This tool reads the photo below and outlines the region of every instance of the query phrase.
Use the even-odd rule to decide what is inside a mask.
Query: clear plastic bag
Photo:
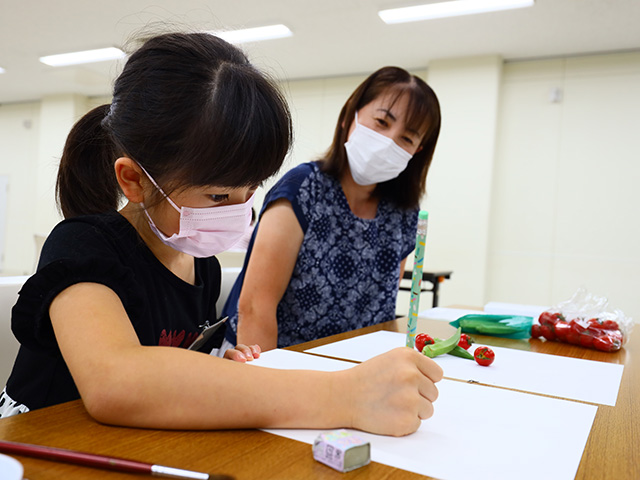
[[[620,349],[629,339],[633,325],[632,319],[619,310],[610,310],[607,298],[591,294],[581,286],[569,300],[560,303],[542,313],[537,322],[532,325],[531,336],[535,338],[543,337],[547,340],[565,342],[607,352],[614,352]]]

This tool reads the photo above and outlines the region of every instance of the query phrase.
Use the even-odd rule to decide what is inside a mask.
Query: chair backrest
[[[216,303],[216,313],[220,316],[225,303],[236,280],[241,271],[241,267],[222,267],[222,279],[221,286],[220,295]]]
[[[12,368],[19,347],[19,343],[15,338],[11,330],[11,310],[18,298],[18,293],[22,286],[29,276],[12,276],[8,277],[0,277],[0,389],[4,387]]]
[[[9,376],[19,348],[19,343],[15,338],[11,330],[11,310],[18,298],[18,293],[22,286],[29,276],[14,276],[10,277],[0,277],[0,390],[3,388]],[[222,279],[220,296],[216,304],[216,309],[219,316],[241,269],[240,267],[226,267],[222,269]]]

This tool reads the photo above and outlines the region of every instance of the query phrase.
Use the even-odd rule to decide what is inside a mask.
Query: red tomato
[[[484,346],[476,348],[474,353],[474,357],[477,363],[482,366],[488,366],[492,364],[495,358],[495,354],[489,347]]]
[[[540,325],[548,325],[553,323],[552,317],[550,312],[544,311],[539,317],[539,321]]]
[[[541,331],[541,327],[539,324],[535,323],[533,323],[531,329],[531,336],[534,338],[538,338],[542,336]]]
[[[559,322],[555,324],[554,331],[557,338],[563,341],[567,341],[567,336],[571,331],[571,325],[563,321],[557,321]]]
[[[593,338],[593,347],[598,350],[608,352],[618,351],[621,347],[621,342],[614,338],[605,335],[598,337]]]
[[[468,334],[462,333],[459,340],[458,345],[466,350],[468,350],[473,342],[474,344],[473,340]]]
[[[543,337],[548,340],[555,340],[556,338],[553,328],[553,325],[543,324],[545,325],[541,325],[540,330]]]
[[[576,345],[580,345],[580,340],[581,334],[576,332],[575,331],[571,329],[567,334],[565,338],[567,342]]]
[[[586,330],[587,328],[581,319],[572,319],[570,322],[571,327],[573,331],[579,334],[580,334]]]
[[[564,321],[565,320],[564,316],[560,313],[554,313],[546,311],[540,315],[539,320],[540,325],[553,325],[560,320]]]
[[[584,347],[590,348],[593,347],[594,340],[594,336],[590,334],[591,333],[587,330],[580,335],[580,345]]]
[[[425,333],[421,333],[415,336],[415,347],[420,353],[426,344],[427,345],[435,343],[433,338],[429,335]]]
[[[621,331],[619,330],[609,330],[607,331],[606,331],[605,335],[611,338],[615,341],[619,342],[621,345],[623,342],[623,336]]]

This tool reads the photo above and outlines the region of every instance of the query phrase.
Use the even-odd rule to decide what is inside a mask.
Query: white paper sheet
[[[565,357],[491,346],[496,355],[496,359],[490,367],[479,366],[476,362],[449,355],[438,356],[434,360],[443,368],[445,377],[481,383],[569,399],[614,406],[617,398],[624,366],[615,364]],[[405,344],[406,336],[399,332],[379,331],[369,334],[360,336],[307,350],[306,352],[332,357],[361,362]],[[472,345],[471,354],[478,345]]]
[[[306,369],[320,371],[334,371],[343,370],[355,366],[356,364],[339,360],[329,359],[322,359],[320,363],[315,356],[281,349],[276,349],[261,353],[259,358],[247,363],[248,365],[252,365],[273,368],[290,370],[301,369]]]
[[[406,437],[396,438],[357,432],[370,442],[372,460],[387,465],[440,479],[453,480],[466,480],[479,477],[495,480],[511,480],[515,478],[523,480],[568,480],[574,478],[597,410],[596,406],[448,380],[438,382],[439,395],[432,418],[424,421],[417,432]],[[330,370],[337,367],[334,360],[308,355],[309,359],[302,359],[301,353],[275,350],[267,352],[253,364],[279,368],[289,368],[303,364],[316,370]],[[269,429],[268,432],[311,444],[321,431],[310,430]]]

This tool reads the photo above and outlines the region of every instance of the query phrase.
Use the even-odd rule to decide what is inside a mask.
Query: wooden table
[[[0,420],[0,439],[74,449],[198,471],[231,475],[238,479],[390,479],[397,480],[427,478],[412,473],[377,463],[373,463],[349,473],[341,474],[313,460],[310,445],[256,430],[243,430],[202,432],[149,430],[108,426],[97,423],[89,417],[79,400]],[[625,364],[624,373],[616,407],[600,406],[577,474],[576,479],[640,480],[640,332],[636,332],[627,345],[617,353],[609,354],[574,346],[537,340],[511,340],[477,336],[480,343],[552,354]],[[69,480],[90,478],[119,479],[145,478],[139,476],[106,471],[24,457],[17,457],[25,466],[25,478],[32,480],[61,479]],[[298,351],[377,330],[406,331],[406,319],[399,319],[375,326],[289,348]],[[419,318],[418,329],[442,337],[448,336],[454,330],[445,322]],[[596,379],[593,388],[598,388]]]

